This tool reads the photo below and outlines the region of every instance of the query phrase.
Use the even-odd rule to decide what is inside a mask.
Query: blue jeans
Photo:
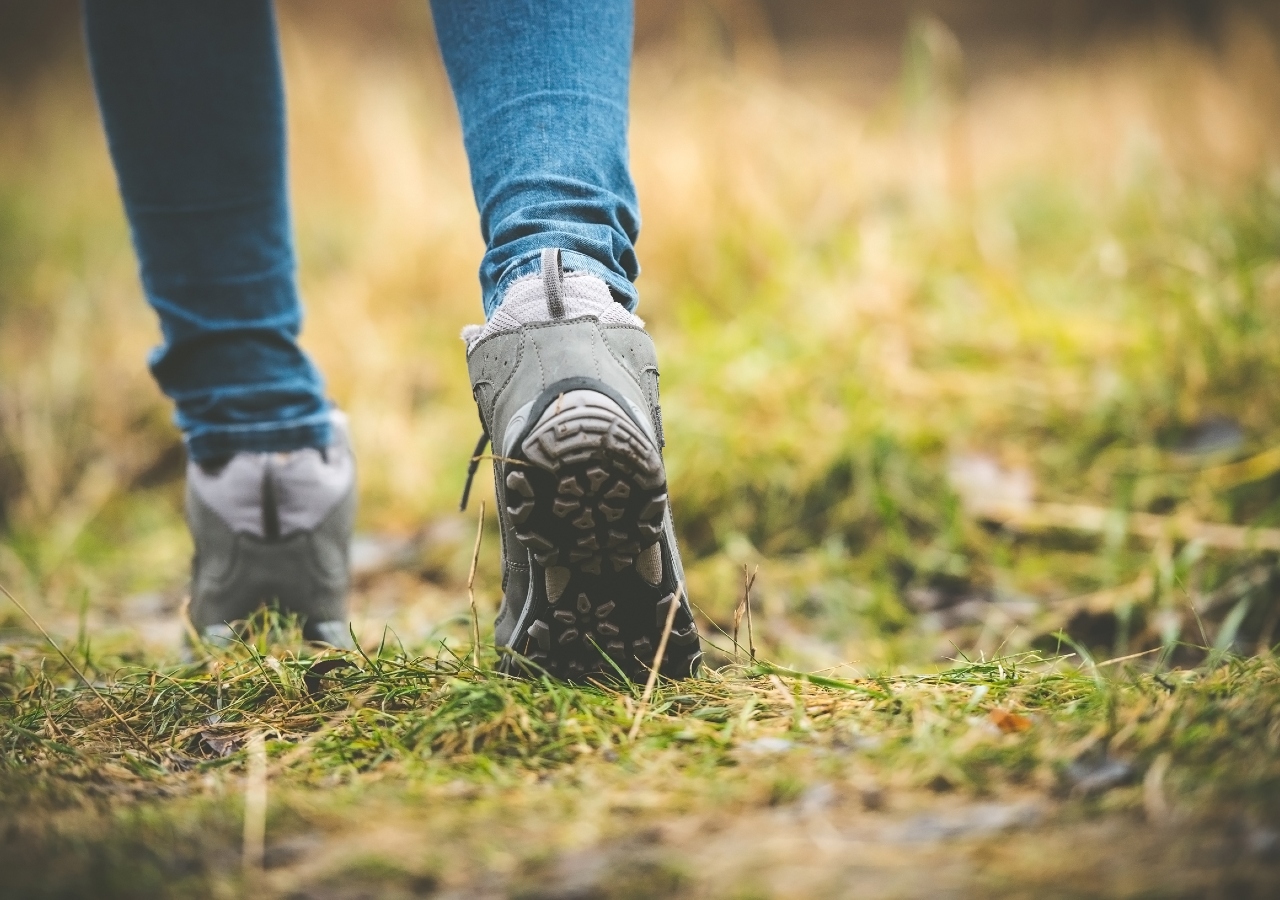
[[[282,451],[328,445],[328,406],[320,373],[297,344],[302,317],[287,196],[283,88],[271,0],[84,0],[86,31],[94,82],[147,297],[160,319],[164,342],[150,358],[151,371],[175,408],[191,457],[202,462],[244,451]],[[627,151],[628,97],[633,14],[631,0],[435,0],[431,11],[459,111],[486,251],[479,271],[485,314],[491,315],[512,280],[538,271],[541,249],[561,247],[566,268],[592,272],[605,280],[618,300],[634,309],[639,216]]]

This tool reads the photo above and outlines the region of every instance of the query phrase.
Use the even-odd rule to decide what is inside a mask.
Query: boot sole
[[[504,468],[507,514],[518,538],[533,559],[530,577],[541,580],[534,604],[515,637],[513,649],[554,676],[573,681],[624,674],[635,681],[648,677],[671,602],[676,602],[672,562],[663,537],[668,501],[664,466],[657,446],[615,400],[597,391],[580,388],[558,395],[531,427]],[[695,674],[702,660],[695,626],[683,605],[677,612],[660,671],[673,679]]]

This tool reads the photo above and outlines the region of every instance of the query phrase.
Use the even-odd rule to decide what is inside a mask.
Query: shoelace
[[[543,285],[546,295],[549,315],[552,320],[562,319],[566,315],[563,299],[563,274],[560,248],[544,248],[541,254],[541,264]],[[469,464],[459,509],[465,512],[474,477],[479,466],[486,445],[489,441],[489,434],[485,430],[477,442]]]
[[[477,471],[489,438],[487,431],[483,431],[477,442],[469,463],[464,487],[459,508],[461,512],[466,510],[474,477]]]

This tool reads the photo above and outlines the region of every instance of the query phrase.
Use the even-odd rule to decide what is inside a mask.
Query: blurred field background
[[[1265,529],[1280,523],[1280,165],[1280,65],[1274,4],[947,3],[917,5],[653,1],[640,4],[631,149],[643,210],[641,310],[660,344],[674,507],[706,632],[728,628],[746,567],[757,567],[755,639],[769,657],[798,666],[878,671],[1035,646],[1053,649],[1061,627],[1104,656],[1186,643],[1256,652],[1278,637],[1274,534],[1206,531],[1205,522]],[[303,338],[353,422],[361,469],[359,633],[375,643],[387,624],[407,643],[466,633],[464,583],[473,522],[454,508],[476,431],[458,331],[479,315],[475,269],[481,250],[454,109],[422,3],[347,6],[279,5],[289,98],[292,181],[307,323]],[[9,7],[0,123],[0,576],[66,633],[82,628],[124,653],[176,654],[189,545],[181,521],[182,446],[143,362],[158,330],[142,299],[80,47],[74,4]],[[498,596],[496,541],[483,551],[478,593],[490,612]],[[4,634],[19,641],[27,626],[3,611]]]
[[[14,607],[0,603],[0,896],[558,897],[1271,896],[1280,869],[1278,665],[1280,607],[1280,9],[1272,2],[939,0],[853,4],[814,0],[639,0],[631,150],[643,208],[641,309],[659,344],[674,509],[712,666],[730,663],[729,632],[746,573],[755,572],[753,635],[759,658],[836,679],[742,663],[659,691],[636,743],[634,691],[508,682],[449,656],[470,654],[466,579],[479,500],[489,511],[476,588],[486,630],[499,594],[497,542],[486,469],[466,515],[455,509],[477,430],[458,331],[479,317],[477,224],[453,107],[424,3],[279,3],[289,102],[292,181],[309,347],[352,420],[362,473],[354,623],[368,655],[339,670],[264,644],[178,666],[190,544],[181,520],[183,447],[143,362],[159,333],[142,296],[84,62],[74,2],[0,4],[0,582],[23,599],[119,713],[110,717]]]

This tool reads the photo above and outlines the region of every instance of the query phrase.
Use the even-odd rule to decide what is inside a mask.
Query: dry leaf
[[[210,731],[201,731],[201,741],[220,757],[226,757],[235,751],[239,745],[244,742],[246,736],[239,734],[220,735]]]
[[[1014,733],[1028,730],[1032,724],[1031,720],[1026,716],[1003,709],[993,709],[989,715],[989,719],[1002,733]]]

